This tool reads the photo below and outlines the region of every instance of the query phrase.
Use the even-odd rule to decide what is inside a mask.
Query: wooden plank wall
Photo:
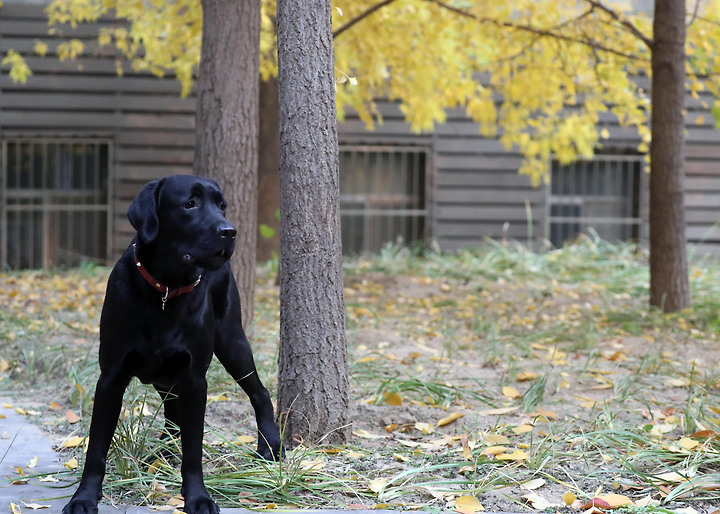
[[[114,232],[112,246],[115,256],[126,248],[133,233],[126,216],[127,205],[146,181],[175,173],[188,173],[192,171],[195,107],[194,98],[180,98],[180,84],[172,78],[161,80],[148,73],[134,73],[125,62],[125,76],[117,77],[115,51],[97,46],[98,27],[115,23],[110,20],[102,20],[96,24],[61,27],[57,35],[49,36],[47,20],[40,5],[15,3],[11,1],[0,6],[0,52],[15,49],[25,57],[33,73],[25,85],[12,83],[5,66],[0,77],[0,135],[52,135],[92,137],[110,137],[113,142],[113,220]],[[75,37],[85,43],[84,55],[75,61],[59,62],[56,52],[58,43]],[[36,40],[47,43],[50,49],[45,57],[37,56],[33,50]]]

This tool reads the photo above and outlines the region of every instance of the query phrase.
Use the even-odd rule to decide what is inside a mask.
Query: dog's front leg
[[[179,394],[178,399],[180,407],[180,427],[182,447],[182,463],[181,467],[182,481],[182,493],[185,503],[184,512],[188,514],[217,514],[219,509],[209,496],[204,484],[202,472],[202,443],[204,427],[204,417],[207,398],[207,383],[204,376],[188,376],[178,384]]]
[[[87,452],[85,459],[85,465],[80,484],[72,499],[63,509],[63,514],[92,514],[98,512],[98,502],[102,493],[102,484],[105,474],[107,453],[119,418],[123,395],[129,379],[105,374],[101,374],[97,384]]]

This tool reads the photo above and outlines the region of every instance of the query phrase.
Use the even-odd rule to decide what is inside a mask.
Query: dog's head
[[[147,184],[132,202],[128,211],[128,217],[132,225],[136,229],[139,240],[146,245],[151,245],[161,252],[171,252],[185,263],[212,270],[217,269],[232,256],[235,246],[236,229],[225,219],[226,202],[218,185],[213,179],[187,175],[173,175]]]

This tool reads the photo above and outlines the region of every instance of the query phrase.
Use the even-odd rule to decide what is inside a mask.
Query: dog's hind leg
[[[258,376],[249,342],[241,328],[237,332],[237,327],[233,327],[234,330],[219,330],[216,338],[215,353],[221,363],[245,392],[248,396],[255,412],[258,431],[258,442],[257,453],[263,458],[270,460],[278,460],[281,455],[280,448],[281,444],[279,432],[274,420],[274,409],[270,395]]]
[[[178,398],[174,388],[153,384],[154,387],[162,399],[163,403],[165,422],[165,428],[160,437],[163,444],[160,450],[160,456],[168,460],[174,455],[179,453],[172,450],[170,446],[173,444],[173,440],[177,440],[180,434],[180,408]]]

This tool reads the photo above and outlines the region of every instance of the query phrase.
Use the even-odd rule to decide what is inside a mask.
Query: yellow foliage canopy
[[[463,108],[479,125],[483,135],[495,137],[526,156],[521,172],[530,175],[536,185],[547,178],[547,162],[552,156],[565,163],[581,158],[590,158],[607,133],[604,122],[611,113],[623,125],[635,127],[641,137],[640,151],[648,150],[650,97],[634,78],[651,75],[652,18],[644,13],[631,11],[627,3],[614,0],[473,0],[339,0],[333,3],[338,112],[341,119],[349,107],[357,111],[368,126],[382,121],[373,101],[379,97],[397,101],[414,131],[425,131],[445,121],[448,108]],[[47,9],[50,24],[90,22],[111,11],[130,22],[127,27],[106,27],[97,35],[101,45],[116,45],[135,70],[147,70],[159,76],[172,72],[183,85],[183,94],[189,94],[200,53],[202,14],[198,0],[55,0]],[[693,2],[688,21],[688,88],[694,96],[705,89],[720,95],[720,58],[716,50],[720,45],[720,0],[701,0]],[[274,24],[275,0],[262,0],[261,76],[266,79],[277,72]],[[10,52],[2,62],[11,66],[13,79],[24,81],[30,73],[20,55]],[[62,58],[72,58],[82,53],[82,47],[71,41],[55,51]]]

